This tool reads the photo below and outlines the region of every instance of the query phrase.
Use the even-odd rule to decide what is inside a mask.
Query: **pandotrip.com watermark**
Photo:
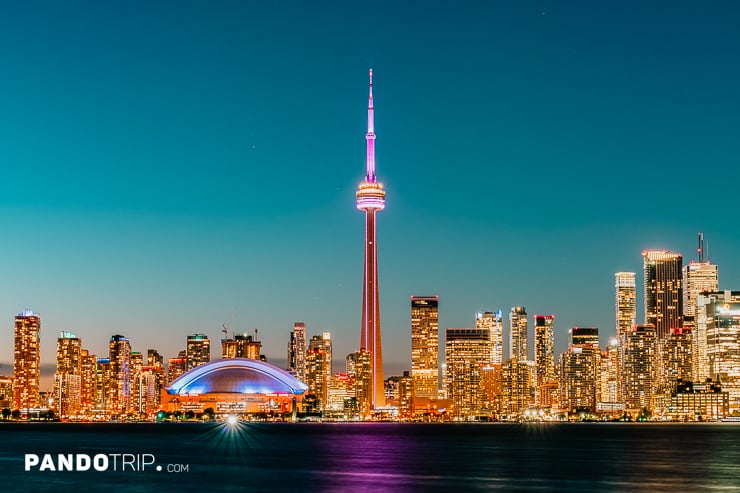
[[[66,454],[40,454],[26,453],[24,459],[24,470],[28,472],[123,472],[139,473],[148,472],[185,473],[190,472],[189,464],[175,463],[169,463],[163,464],[158,462],[154,454],[146,453],[110,453],[86,454],[82,453]]]

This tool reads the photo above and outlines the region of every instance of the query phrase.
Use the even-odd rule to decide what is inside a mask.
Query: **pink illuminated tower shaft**
[[[365,212],[366,222],[364,257],[364,269],[361,334],[360,348],[371,352],[371,391],[372,407],[376,408],[385,405],[384,384],[380,322],[377,258],[376,223],[376,213],[384,208],[385,202],[385,192],[381,183],[376,182],[375,169],[375,157],[374,144],[375,140],[374,125],[374,114],[372,88],[372,69],[369,70],[370,86],[368,110],[368,130],[366,136],[367,143],[366,164],[366,178],[359,186],[356,194],[357,202],[357,208]]]

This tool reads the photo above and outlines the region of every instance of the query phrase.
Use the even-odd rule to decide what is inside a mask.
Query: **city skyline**
[[[682,252],[685,263],[695,259],[694,235],[702,230],[710,242],[709,259],[720,268],[720,289],[740,287],[740,268],[731,255],[740,250],[740,235],[720,213],[737,177],[735,138],[740,107],[736,58],[737,32],[729,28],[735,6],[699,12],[680,6],[672,10],[636,6],[640,13],[606,12],[603,7],[465,7],[452,13],[437,5],[423,11],[381,4],[368,18],[357,18],[336,4],[334,16],[347,16],[346,28],[316,22],[327,29],[328,45],[305,30],[325,12],[320,8],[297,20],[260,7],[222,7],[204,15],[184,5],[167,28],[167,13],[152,5],[147,25],[129,12],[117,17],[99,6],[74,15],[50,4],[50,15],[34,24],[28,7],[12,6],[0,38],[17,77],[0,81],[7,111],[0,122],[2,179],[10,185],[2,196],[0,225],[7,233],[1,268],[0,309],[7,321],[0,325],[0,375],[12,372],[13,316],[27,307],[42,315],[41,361],[49,377],[58,332],[73,331],[94,354],[105,354],[110,336],[124,334],[137,352],[155,348],[166,358],[176,357],[188,335],[202,333],[218,341],[222,323],[237,333],[259,328],[266,355],[280,361],[294,321],[307,323],[307,337],[331,331],[338,359],[357,349],[361,278],[357,217],[351,206],[362,154],[364,73],[372,65],[383,95],[378,156],[392,197],[379,230],[382,319],[387,375],[410,369],[408,295],[440,295],[439,327],[472,327],[477,312],[524,306],[528,313],[555,314],[555,353],[564,352],[570,326],[598,326],[603,340],[614,333],[613,274],[620,271],[641,272],[640,252],[649,248]],[[651,207],[643,193],[645,184],[680,189],[708,163],[722,176],[700,203],[672,201],[669,207]],[[269,51],[251,49],[276,37],[248,19],[278,19],[278,43]],[[345,44],[348,31],[372,32],[390,35]],[[603,33],[589,32],[589,47],[579,40],[595,19]],[[627,27],[632,35],[617,46],[610,39]],[[682,39],[686,24],[698,35]],[[135,25],[141,30],[135,39],[126,35]],[[432,38],[430,28],[450,37]],[[466,29],[455,23],[464,16]]]

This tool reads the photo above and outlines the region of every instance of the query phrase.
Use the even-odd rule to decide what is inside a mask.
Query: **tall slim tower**
[[[645,287],[644,292],[645,324],[655,324],[658,341],[670,335],[672,329],[683,327],[682,254],[663,250],[661,251],[652,250],[643,252],[644,264],[644,279]]]
[[[511,307],[510,316],[510,357],[523,361],[528,360],[527,333],[527,315],[525,307],[521,306]]]
[[[25,409],[39,407],[40,403],[39,396],[40,368],[40,315],[35,313],[31,310],[26,309],[15,317],[14,377],[13,389],[14,393],[13,405],[14,409]]]
[[[356,195],[357,208],[365,213],[366,223],[364,253],[364,273],[362,307],[361,337],[360,348],[370,352],[372,377],[372,406],[376,408],[385,404],[381,338],[377,262],[376,221],[376,212],[385,209],[385,192],[381,183],[377,182],[375,172],[375,152],[374,113],[372,87],[372,68],[369,72],[370,81],[368,111],[368,128],[366,136],[366,175],[364,181],[360,183]]]
[[[108,407],[110,414],[115,415],[127,414],[130,410],[131,388],[132,379],[131,350],[129,339],[121,335],[115,335],[110,338],[109,345],[110,381]]]
[[[490,356],[488,364],[494,364],[499,365],[503,363],[503,333],[502,310],[494,312],[480,312],[476,314],[476,329],[485,329],[489,331],[489,344]]]
[[[57,341],[57,368],[54,379],[54,404],[57,413],[62,416],[72,415],[79,411],[81,404],[82,382],[81,378],[82,362],[82,356],[81,339],[71,332],[63,331]]]
[[[537,405],[542,405],[542,394],[546,392],[544,387],[556,380],[554,353],[554,315],[534,315],[535,326],[534,331],[534,349],[536,380],[535,395]]]
[[[636,324],[636,274],[632,272],[617,272],[615,275],[615,303],[616,325],[616,334],[618,339],[622,341],[623,336],[632,331],[633,326]]]
[[[706,256],[706,251],[703,233],[699,233],[698,261],[692,261],[683,267],[683,312],[685,319],[695,326],[696,308],[698,295],[704,292],[718,292],[718,266],[711,263]]]
[[[295,322],[293,331],[290,334],[290,339],[288,347],[288,370],[293,372],[298,380],[305,382],[306,376],[306,324],[303,322]]]

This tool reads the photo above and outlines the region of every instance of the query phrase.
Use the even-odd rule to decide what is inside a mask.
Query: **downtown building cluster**
[[[446,328],[444,335],[444,365],[438,365],[438,321],[439,299],[435,297],[411,297],[412,388],[413,396],[411,407],[399,411],[403,419],[502,420],[580,419],[623,419],[712,420],[740,414],[740,291],[719,291],[718,268],[703,257],[703,238],[700,234],[699,260],[683,265],[682,254],[656,250],[643,252],[644,317],[638,324],[636,272],[615,273],[615,335],[603,343],[597,327],[572,327],[569,331],[568,350],[556,357],[554,340],[556,317],[552,315],[534,315],[529,319],[524,306],[512,307],[508,315],[509,355],[503,355],[504,316],[501,310],[477,313],[473,328]],[[530,320],[533,331],[534,348],[528,349]]]
[[[27,309],[15,316],[14,359],[14,375],[0,377],[0,407],[6,415],[11,413],[17,418],[29,419],[47,415],[51,412],[62,419],[105,420],[138,419],[152,419],[162,408],[162,397],[165,387],[187,372],[209,362],[211,358],[211,342],[205,334],[187,335],[186,348],[167,360],[155,349],[148,349],[146,354],[132,350],[130,339],[118,333],[109,338],[107,355],[95,355],[83,347],[81,338],[69,331],[62,331],[57,339],[56,356],[56,368],[51,389],[40,390],[40,347],[41,315]],[[231,338],[221,339],[222,359],[239,358],[265,359],[256,335],[232,334]]]

